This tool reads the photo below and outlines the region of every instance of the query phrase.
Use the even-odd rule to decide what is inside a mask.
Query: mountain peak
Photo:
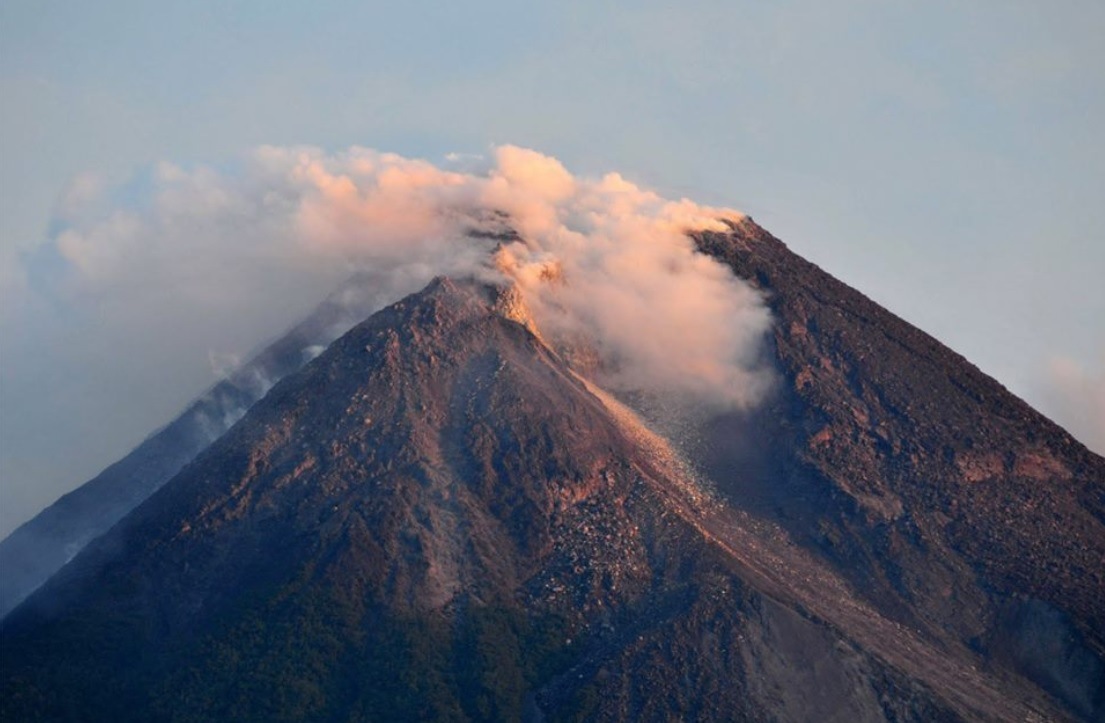
[[[1068,712],[1090,719],[1102,710],[1099,561],[1105,547],[1100,506],[1102,460],[1066,446],[1062,435],[947,349],[796,256],[748,219],[695,240],[767,296],[776,320],[770,346],[782,380],[775,394],[756,410],[722,412],[697,423],[680,453],[589,377],[587,365],[542,341],[518,288],[474,278],[439,278],[353,327],[303,368],[280,381],[236,424],[1,623],[0,716],[50,718],[79,707],[93,718],[156,718],[629,719],[672,714],[704,720],[822,718],[827,711],[850,720],[1064,719]],[[88,670],[106,670],[113,685],[89,678]],[[709,495],[695,484],[700,477],[717,488]]]

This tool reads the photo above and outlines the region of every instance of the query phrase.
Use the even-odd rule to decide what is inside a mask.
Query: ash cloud
[[[315,286],[347,269],[369,268],[386,281],[395,299],[439,275],[504,276],[518,285],[541,330],[555,337],[589,339],[617,386],[669,389],[727,405],[750,406],[762,395],[769,378],[758,364],[758,343],[770,320],[760,297],[716,261],[696,253],[686,231],[725,228],[722,219],[739,219],[735,211],[700,206],[688,200],[669,201],[612,173],[598,179],[575,178],[554,158],[526,148],[499,146],[483,172],[449,170],[426,162],[358,147],[335,155],[309,148],[260,147],[236,174],[162,164],[156,171],[154,190],[145,208],[115,212],[93,224],[63,230],[54,240],[58,250],[79,274],[76,283],[92,293],[118,287],[135,288],[151,279],[183,296],[192,295],[197,306],[217,307],[222,290],[247,287],[260,266],[303,271],[302,282]],[[465,232],[497,223],[509,225],[521,238],[504,244]]]
[[[356,271],[372,274],[375,309],[417,290],[438,274],[515,283],[541,334],[564,349],[586,346],[598,359],[598,380],[617,390],[652,389],[716,409],[754,406],[771,383],[771,374],[760,361],[760,340],[771,322],[761,298],[718,263],[695,252],[686,231],[725,228],[723,221],[740,218],[737,212],[666,199],[613,173],[595,179],[574,176],[552,157],[514,146],[495,147],[488,157],[454,156],[441,165],[358,147],[331,154],[313,147],[260,147],[233,164],[219,167],[160,164],[131,184],[113,188],[92,177],[80,177],[60,202],[53,235],[28,260],[26,290],[52,320],[17,350],[9,379],[34,355],[67,353],[76,367],[82,355],[99,358],[87,382],[102,389],[101,405],[144,394],[140,386],[159,384],[159,396],[128,444],[165,420],[212,380],[234,373],[227,364],[282,332]],[[97,409],[70,408],[70,414],[95,416]],[[127,450],[104,443],[111,451],[104,464]]]

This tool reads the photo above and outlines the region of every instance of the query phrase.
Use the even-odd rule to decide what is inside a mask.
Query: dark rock
[[[764,290],[776,318],[770,346],[782,376],[777,395],[752,415],[726,415],[708,423],[694,460],[719,488],[716,498],[695,487],[652,437],[522,324],[505,317],[502,290],[445,279],[367,319],[269,392],[242,420],[71,562],[0,624],[0,719],[338,720],[1054,720],[1101,717],[1103,490],[1105,463],[950,350],[797,257],[748,220],[724,234],[703,234],[697,244]]]

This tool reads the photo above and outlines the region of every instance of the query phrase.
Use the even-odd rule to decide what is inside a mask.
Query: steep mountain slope
[[[0,717],[16,719],[620,720],[992,720],[1063,719],[1043,692],[1000,665],[988,670],[974,651],[892,621],[817,557],[791,542],[783,530],[700,494],[666,446],[614,400],[581,378],[522,324],[509,291],[442,280],[370,318],[275,388],[232,429],[14,611],[0,626]]]
[[[0,619],[67,562],[91,540],[99,536],[174,475],[197,454],[225,432],[277,380],[302,366],[312,355],[366,315],[373,306],[369,279],[357,275],[299,324],[189,406],[180,416],[142,442],[138,447],[85,484],[67,494],[0,541]]]
[[[1007,664],[1028,675],[1089,719],[1105,717],[1105,461],[952,351],[796,255],[749,219],[724,234],[699,235],[698,248],[720,259],[767,294],[776,322],[772,347],[784,379],[774,402],[749,420],[732,416],[715,422],[703,463],[732,500],[763,518],[780,524],[888,614],[941,640],[969,644],[993,664]]]

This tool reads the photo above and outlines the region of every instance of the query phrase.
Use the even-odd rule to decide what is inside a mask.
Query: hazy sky
[[[235,291],[241,323],[219,311],[219,298],[175,299],[171,308],[126,300],[156,298],[158,279],[91,295],[72,292],[76,271],[55,253],[60,233],[89,214],[142,206],[149,187],[174,169],[235,169],[255,147],[310,145],[336,152],[356,144],[439,162],[448,153],[487,154],[492,144],[513,143],[556,156],[576,175],[595,176],[611,170],[668,195],[744,210],[799,252],[945,342],[1098,449],[1105,450],[1105,180],[1105,5],[1099,1],[855,2],[510,3],[220,2],[67,2],[7,0],[0,6],[0,519],[0,535],[125,453],[214,380],[210,355],[245,354],[317,300],[319,285],[288,286],[283,276]]]

